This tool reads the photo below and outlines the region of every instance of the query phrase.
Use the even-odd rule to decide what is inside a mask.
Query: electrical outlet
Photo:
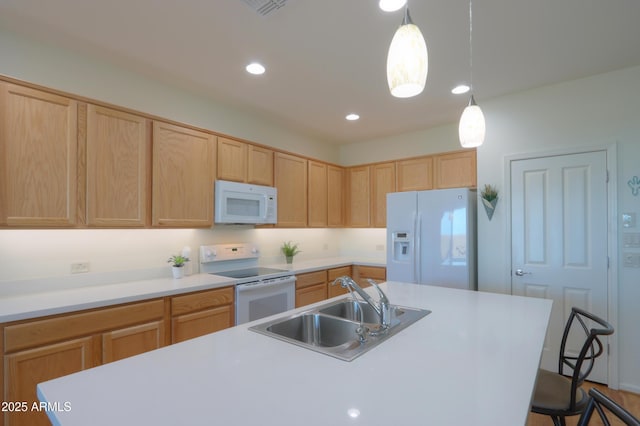
[[[71,274],[85,273],[89,272],[90,268],[90,263],[88,262],[77,262],[71,264]]]
[[[324,244],[323,245],[323,250],[325,250],[325,251],[329,249],[329,245],[326,243]]]
[[[375,245],[377,246],[375,247],[377,251],[383,251],[385,250],[385,246],[382,244],[377,244],[379,245]]]

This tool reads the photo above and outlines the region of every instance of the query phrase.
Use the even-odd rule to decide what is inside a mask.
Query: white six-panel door
[[[606,151],[591,152],[511,161],[512,294],[545,298],[554,300],[551,318],[542,360],[542,367],[557,372],[559,348],[563,330],[572,306],[580,307],[607,320],[608,275],[607,242],[607,192]],[[608,381],[606,352],[596,364],[596,368],[589,379],[604,383]],[[578,348],[578,339],[569,342],[571,349]]]

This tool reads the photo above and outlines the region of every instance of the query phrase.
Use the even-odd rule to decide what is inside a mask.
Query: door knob
[[[531,274],[531,272],[526,272],[521,269],[516,269],[515,274],[517,276],[523,276],[529,274]]]

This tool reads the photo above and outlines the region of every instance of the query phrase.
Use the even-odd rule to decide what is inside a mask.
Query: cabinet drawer
[[[172,318],[172,343],[176,343],[231,327],[234,325],[234,312],[231,306],[217,307],[219,308],[207,309],[199,312],[182,315]]]
[[[114,329],[138,323],[147,322],[154,319],[164,318],[164,301],[160,299],[151,301],[138,303],[74,314],[62,315],[45,319],[31,321],[5,327],[4,332],[5,353],[45,344]]]
[[[295,304],[296,308],[308,305],[309,304],[321,301],[327,299],[327,291],[326,284],[322,283],[311,286],[306,287],[302,289],[296,290],[296,302]]]
[[[297,275],[296,276],[296,289],[302,288],[317,284],[325,284],[327,280],[327,271],[325,270]]]
[[[171,315],[173,316],[218,306],[232,304],[234,301],[234,286],[218,289],[210,290],[173,297],[171,301]]]
[[[330,285],[336,278],[343,276],[351,276],[352,274],[352,267],[350,266],[345,266],[343,267],[335,268],[327,270],[328,274],[328,280]]]
[[[370,278],[376,280],[386,280],[386,268],[380,267],[361,266],[357,266],[358,270],[358,274],[359,278]]]

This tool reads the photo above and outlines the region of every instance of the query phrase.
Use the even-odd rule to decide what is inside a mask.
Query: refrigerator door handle
[[[416,283],[420,284],[422,282],[421,271],[422,273],[421,262],[421,221],[422,213],[416,212],[414,215],[414,246],[413,253],[414,275]]]

